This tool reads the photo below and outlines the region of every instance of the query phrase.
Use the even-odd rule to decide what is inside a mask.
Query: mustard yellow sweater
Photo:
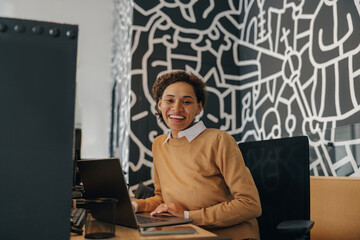
[[[189,211],[189,217],[193,219],[193,223],[217,234],[235,239],[254,238],[259,239],[259,232],[256,217],[261,216],[261,208],[259,195],[250,172],[244,163],[239,147],[233,137],[223,131],[216,129],[206,129],[190,143],[185,137],[177,139],[171,139],[163,145],[167,135],[161,135],[154,140],[152,149],[153,155],[155,196],[147,199],[136,200],[139,212],[153,211],[162,202],[168,203],[173,202]]]

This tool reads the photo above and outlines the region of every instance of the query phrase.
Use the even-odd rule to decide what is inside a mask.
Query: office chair
[[[308,138],[304,135],[295,137],[276,139],[248,142],[238,144],[244,158],[245,163],[251,172],[259,192],[262,208],[262,214],[258,219],[261,240],[285,239],[288,240],[310,239],[310,230],[314,224],[310,219],[310,187],[309,164],[309,149]]]

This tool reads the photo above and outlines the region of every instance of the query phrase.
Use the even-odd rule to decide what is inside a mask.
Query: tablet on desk
[[[177,226],[170,226],[156,227],[152,227],[140,228],[140,231],[141,235],[162,235],[181,234],[191,234],[196,232],[196,229],[190,226],[181,226],[175,225]]]

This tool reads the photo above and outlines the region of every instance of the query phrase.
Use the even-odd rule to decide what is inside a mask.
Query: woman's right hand
[[[172,216],[183,217],[184,217],[184,211],[186,210],[173,203],[167,203],[169,204],[162,203],[164,204],[160,204],[154,211],[149,214],[152,216],[153,216],[157,214],[168,213],[172,215]]]

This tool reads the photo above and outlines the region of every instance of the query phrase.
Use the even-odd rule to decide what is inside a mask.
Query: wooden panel
[[[316,222],[311,232],[311,240],[336,240],[340,239],[345,240],[351,240],[360,239],[360,178],[350,177],[311,177],[310,181],[311,193],[311,219]]]

